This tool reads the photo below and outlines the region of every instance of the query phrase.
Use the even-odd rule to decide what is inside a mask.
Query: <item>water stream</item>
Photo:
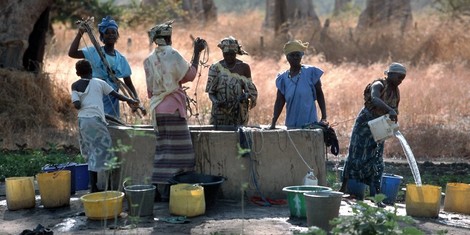
[[[401,133],[400,131],[396,131],[394,135],[398,138],[403,149],[412,172],[416,186],[421,186],[422,184],[420,173],[413,153],[409,145],[404,137]]]

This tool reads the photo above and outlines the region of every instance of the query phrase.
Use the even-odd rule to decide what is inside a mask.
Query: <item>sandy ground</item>
[[[26,229],[32,230],[39,224],[50,229],[56,234],[291,234],[308,231],[307,219],[290,218],[289,205],[259,206],[249,201],[243,202],[219,199],[212,208],[208,209],[204,215],[188,218],[189,222],[182,224],[175,224],[162,221],[162,219],[171,217],[168,210],[169,204],[161,202],[154,203],[154,216],[142,217],[137,222],[132,222],[127,214],[126,204],[124,201],[124,211],[117,220],[97,221],[89,220],[85,215],[83,205],[78,198],[88,192],[80,191],[71,196],[70,206],[50,209],[40,205],[40,196],[36,196],[36,208],[12,211],[8,210],[5,196],[0,187],[0,234],[19,234]],[[445,212],[441,210],[438,218],[414,218],[417,226],[427,234],[436,234],[444,229],[449,234],[470,234],[470,216],[466,215]],[[356,201],[343,198],[340,211],[340,216],[346,216],[352,213],[351,207]],[[405,215],[405,205],[396,203],[398,214]],[[387,206],[387,209],[393,210],[393,206]]]

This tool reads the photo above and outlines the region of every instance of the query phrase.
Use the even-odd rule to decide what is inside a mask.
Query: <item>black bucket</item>
[[[211,208],[215,203],[217,199],[220,192],[220,188],[225,179],[223,176],[216,176],[212,175],[200,174],[192,172],[187,172],[175,176],[170,179],[169,182],[171,184],[185,183],[192,184],[196,184],[201,185],[204,189],[204,194],[205,198],[206,208]]]

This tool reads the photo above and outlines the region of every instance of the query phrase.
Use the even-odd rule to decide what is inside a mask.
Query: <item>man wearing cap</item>
[[[139,102],[137,93],[131,79],[131,68],[126,58],[119,51],[115,49],[115,45],[119,37],[118,24],[110,16],[106,16],[98,26],[100,41],[104,43],[104,46],[98,48],[103,51],[107,61],[117,78],[123,78],[124,82]],[[114,82],[113,78],[108,74],[107,69],[98,53],[96,48],[92,46],[79,49],[79,44],[82,37],[85,32],[85,28],[79,28],[78,32],[71,44],[68,54],[71,58],[81,59],[85,58],[93,65],[93,77],[103,79],[117,92],[119,89],[118,84]],[[105,114],[107,114],[119,118],[120,116],[119,100],[113,96],[107,95],[103,97],[104,108]]]
[[[400,94],[398,86],[400,85],[406,76],[406,69],[401,63],[392,63],[385,72],[386,78],[378,79],[367,85],[364,91],[364,106],[357,117],[352,131],[348,156],[344,167],[343,180],[340,191],[347,192],[347,185],[348,179],[354,179],[370,186],[370,196],[380,193],[382,175],[384,168],[383,157],[384,141],[376,143],[367,122],[383,115],[388,114],[391,120],[397,122],[398,108],[400,100]],[[385,206],[382,202],[378,206]]]
[[[195,79],[199,61],[200,53],[205,47],[205,40],[198,38],[194,41],[194,52],[192,62],[188,63],[176,49],[172,47],[172,21],[157,25],[148,31],[149,41],[158,45],[148,56],[144,61],[144,68],[145,72],[148,97],[150,100],[150,110],[152,114],[152,122],[156,136],[156,149],[153,166],[152,183],[157,185],[157,201],[159,196],[161,201],[168,201],[169,197],[169,179],[177,174],[194,170],[195,162],[194,151],[190,133],[186,118],[186,95],[183,89],[182,84],[193,81]]]
[[[309,44],[308,42],[303,43],[301,40],[294,40],[287,42],[284,46],[284,52],[291,68],[277,75],[276,82],[277,92],[272,121],[270,129],[275,129],[276,122],[280,115],[285,104],[286,106],[286,113],[285,124],[288,129],[299,129],[311,123],[318,122],[317,111],[315,101],[317,102],[321,112],[321,122],[327,122],[327,117],[325,99],[321,84],[320,78],[323,74],[322,70],[313,66],[301,64],[302,57]]]

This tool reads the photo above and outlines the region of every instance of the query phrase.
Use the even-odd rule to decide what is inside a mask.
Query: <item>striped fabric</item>
[[[195,157],[190,132],[185,118],[180,118],[178,111],[173,114],[156,114],[156,117],[158,125],[158,132],[156,132],[156,152],[154,158],[152,180],[153,184],[167,184],[169,179],[173,177],[176,174],[194,170],[195,162]]]

